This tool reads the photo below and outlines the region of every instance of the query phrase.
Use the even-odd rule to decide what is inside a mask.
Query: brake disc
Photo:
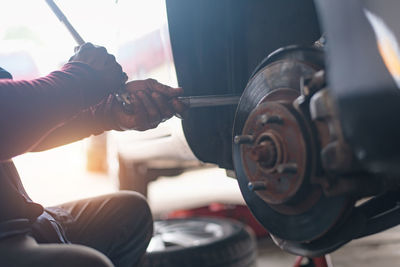
[[[233,133],[234,138],[233,151],[233,159],[236,174],[242,194],[251,211],[264,227],[274,236],[280,239],[297,242],[309,242],[319,239],[339,224],[353,206],[354,202],[347,196],[326,197],[318,184],[313,183],[313,177],[317,175],[319,152],[314,130],[307,117],[296,105],[296,99],[301,96],[301,80],[311,76],[324,67],[323,60],[324,56],[322,50],[313,48],[288,47],[279,50],[264,60],[256,70],[248,84],[242,96],[236,112]]]

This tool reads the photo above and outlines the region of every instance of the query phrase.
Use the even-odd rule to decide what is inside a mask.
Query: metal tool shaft
[[[211,107],[222,106],[237,105],[239,102],[240,96],[236,95],[207,95],[203,96],[191,96],[177,97],[178,100],[182,102],[190,108]],[[132,109],[133,105],[130,100],[127,93],[120,94],[116,94],[117,99],[121,102],[126,103],[126,109]]]
[[[79,45],[83,45],[85,42],[69,21],[64,14],[55,3],[53,0],[46,0],[46,2],[53,12],[61,22],[65,25],[67,29],[73,37],[77,43]]]
[[[178,97],[178,100],[182,101],[185,104],[190,108],[211,107],[221,106],[236,105],[238,104],[240,97],[241,96],[235,95],[207,95],[205,96],[194,96],[182,97]]]
[[[65,26],[79,46],[84,44],[85,42],[78,32],[75,29],[64,14],[56,4],[53,0],[45,0],[46,2],[53,12],[57,17]],[[125,91],[125,87],[121,87],[115,95],[117,100],[122,106],[127,113],[132,112],[130,107],[129,106],[130,103],[125,101],[125,99],[128,99],[129,93]]]
[[[177,98],[190,108],[211,107],[219,106],[237,105],[241,96],[233,95],[207,95],[205,96],[191,96],[179,97]],[[54,13],[57,17],[65,26],[79,46],[85,43],[85,42],[78,32],[75,29],[64,14],[55,3],[53,0],[45,0]],[[132,104],[129,99],[129,92],[126,92],[122,87],[115,95],[118,102],[122,103],[121,104],[127,112],[132,112]]]

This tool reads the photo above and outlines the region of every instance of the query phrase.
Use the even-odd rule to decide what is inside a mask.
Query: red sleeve
[[[49,133],[44,139],[31,149],[31,152],[36,152],[45,150],[77,141],[92,135],[98,135],[109,130],[119,128],[113,123],[115,123],[111,116],[112,116],[111,107],[115,98],[111,95],[105,98],[104,98],[102,102],[81,112],[69,121]]]
[[[97,86],[97,74],[86,64],[76,62],[66,64],[61,70],[50,73],[48,76],[29,81],[23,80],[19,81],[7,80],[0,80],[0,161],[3,161],[28,151],[38,143],[47,134],[81,112],[84,108],[84,101],[83,90],[93,90],[93,87]]]

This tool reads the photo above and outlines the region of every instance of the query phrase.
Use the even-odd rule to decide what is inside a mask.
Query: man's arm
[[[64,66],[61,71],[52,72],[48,76],[34,80],[26,81],[0,80],[0,160],[6,160],[28,151],[49,132],[62,124],[81,111],[83,107],[83,97],[82,88],[86,86],[92,86],[96,75],[88,68],[82,64],[71,63]]]
[[[113,56],[107,53],[106,49],[102,47],[96,47],[87,42],[79,48],[70,60],[60,71],[56,71],[43,78],[27,81],[0,80],[0,162],[31,150],[51,131],[59,127],[82,111],[99,103],[102,99],[122,86],[126,81],[127,77]]]
[[[67,122],[51,131],[50,133],[31,149],[30,152],[39,152],[74,142],[93,135],[98,135],[104,132],[113,129],[117,128],[111,124],[112,119],[106,119],[109,115],[112,102],[115,101],[113,96],[109,96],[97,105],[81,112]]]
[[[182,88],[172,88],[162,84],[151,78],[146,80],[138,80],[129,82],[125,85],[125,89],[130,93],[130,98],[133,103],[133,112],[127,114],[112,95],[105,98],[98,104],[80,113],[72,119],[54,130],[46,136],[43,140],[30,150],[32,152],[42,151],[79,140],[92,135],[97,135],[109,130],[122,130],[133,129],[142,131],[156,127],[161,122],[171,117],[175,114],[182,114],[186,108],[176,97],[183,93]]]

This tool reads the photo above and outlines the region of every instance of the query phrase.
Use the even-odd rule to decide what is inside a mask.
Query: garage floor
[[[44,205],[52,205],[70,200],[102,194],[116,191],[116,183],[115,172],[111,171],[109,176],[105,175],[88,173],[85,171],[84,156],[84,144],[78,143],[43,153],[25,155],[16,159],[16,163],[26,189],[34,200]],[[156,217],[166,211],[182,208],[189,208],[213,202],[234,203],[244,203],[242,199],[235,180],[226,177],[223,170],[209,169],[187,173],[177,178],[165,178],[151,184],[149,191],[149,200]],[[332,260],[335,267],[387,267],[400,266],[400,226],[383,233],[353,242],[332,254]],[[258,267],[292,267],[296,256],[285,253],[278,248],[268,239],[259,240],[259,250]]]
[[[354,241],[350,243],[330,255],[334,267],[389,267],[400,266],[400,226],[394,228],[379,234],[362,239]],[[292,266],[296,257],[284,252],[274,245],[271,239],[259,240],[259,246],[258,267],[287,267]]]

